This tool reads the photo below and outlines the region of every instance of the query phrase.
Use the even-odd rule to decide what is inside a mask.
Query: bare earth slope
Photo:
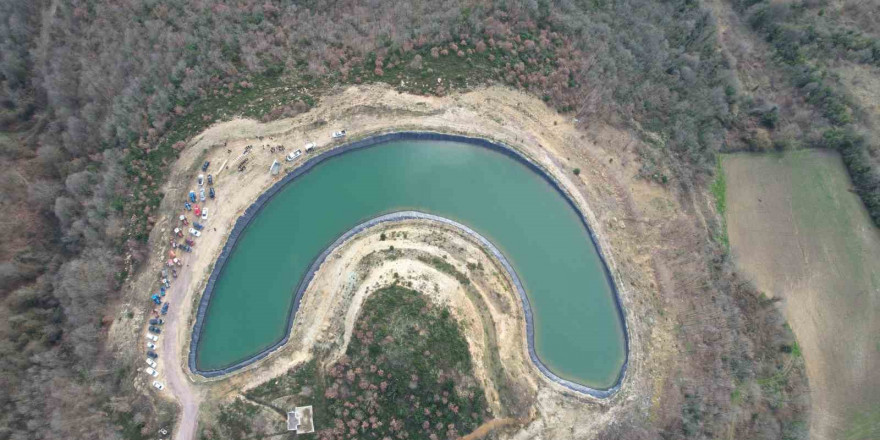
[[[873,226],[857,196],[849,191],[851,183],[837,154],[818,151],[797,151],[780,156],[740,154],[725,156],[723,163],[727,184],[728,228],[732,253],[736,262],[764,293],[781,300],[781,308],[797,337],[805,359],[813,403],[811,434],[812,439],[864,439],[880,437],[880,346],[877,339],[880,326],[880,232]]]

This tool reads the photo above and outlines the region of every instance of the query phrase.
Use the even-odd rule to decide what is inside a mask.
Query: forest
[[[166,422],[168,411],[132,389],[133,360],[117,358],[105,345],[107,327],[117,311],[120,288],[142,260],[166,170],[187,137],[217,120],[239,114],[267,119],[307,110],[324,91],[346,84],[385,82],[394,85],[401,74],[419,80],[427,69],[442,69],[456,80],[448,88],[426,87],[410,91],[435,95],[494,82],[526,90],[585,125],[597,120],[638,132],[650,147],[640,151],[642,176],[663,185],[702,186],[713,180],[716,153],[723,150],[819,147],[840,149],[858,191],[876,222],[880,222],[880,183],[877,148],[864,112],[820,63],[831,58],[877,66],[880,50],[872,23],[837,22],[841,14],[819,14],[820,2],[731,1],[732,6],[773,51],[774,66],[797,90],[797,99],[786,107],[751,96],[738,79],[736,59],[719,47],[717,20],[711,7],[697,0],[511,0],[373,1],[141,0],[5,0],[0,7],[0,318],[0,439],[83,438],[142,438],[142,428]],[[730,405],[729,399],[703,399],[706,389],[682,387],[682,417],[675,423],[643,428],[669,437],[714,438],[727,426],[717,405]],[[797,414],[781,396],[770,427],[742,427],[758,439],[758,431],[798,438]],[[251,97],[282,84],[310,90],[269,106],[253,108]],[[721,367],[728,376],[745,367],[729,360]],[[795,118],[798,109],[819,109],[815,118]],[[726,278],[726,292],[742,287]],[[730,307],[737,307],[736,294],[730,292]]]

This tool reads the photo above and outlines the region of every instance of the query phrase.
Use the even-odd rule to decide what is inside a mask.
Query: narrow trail
[[[159,350],[164,369],[165,392],[169,394],[176,399],[180,407],[180,411],[172,439],[177,440],[190,440],[195,438],[198,424],[198,411],[202,395],[188,379],[183,369],[186,364],[186,359],[182,357],[185,352],[182,341],[186,341],[186,317],[182,316],[182,308],[178,307],[186,297],[186,288],[190,283],[192,276],[191,270],[186,266],[185,259],[184,265],[181,269],[178,277],[173,283],[167,294],[166,298],[170,305],[168,313],[165,317],[164,333]]]
[[[479,426],[474,431],[460,439],[461,440],[477,440],[482,438],[494,430],[506,426],[523,424],[527,421],[513,418],[503,418],[501,419],[493,419]]]

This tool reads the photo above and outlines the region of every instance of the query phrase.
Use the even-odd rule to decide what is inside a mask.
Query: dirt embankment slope
[[[193,188],[200,163],[211,160],[218,198],[207,204],[210,212],[206,230],[192,254],[185,254],[184,274],[176,281],[169,296],[175,317],[163,335],[162,374],[176,377],[164,394],[186,403],[179,433],[186,439],[195,434],[193,409],[204,395],[225,396],[254,381],[267,379],[308,358],[309,347],[279,349],[287,354],[270,357],[229,378],[208,381],[190,374],[186,368],[186,350],[193,321],[193,312],[213,264],[235,220],[264,191],[280,177],[267,173],[272,160],[279,160],[285,172],[303,161],[283,162],[284,152],[269,152],[272,146],[284,145],[286,153],[314,140],[319,151],[339,145],[330,140],[330,131],[345,128],[351,140],[381,132],[405,130],[428,130],[486,137],[519,149],[553,174],[583,210],[598,236],[620,290],[630,329],[631,351],[629,372],[621,392],[602,404],[564,391],[545,380],[527,361],[529,357],[505,360],[505,368],[522,369],[528,382],[534,382],[537,401],[535,418],[520,430],[521,436],[588,437],[620,415],[675,420],[679,415],[663,404],[676,370],[674,361],[680,350],[671,316],[660,309],[676,306],[663,285],[672,283],[668,275],[673,272],[653,256],[676,245],[665,237],[665,222],[677,222],[679,229],[695,228],[692,219],[694,198],[680,199],[677,194],[637,178],[639,141],[628,134],[600,125],[581,130],[535,98],[504,88],[492,88],[441,98],[401,94],[382,86],[353,87],[323,99],[315,109],[296,117],[263,124],[250,120],[237,120],[216,124],[192,140],[173,167],[158,223],[151,237],[152,251],[147,269],[138,275],[127,294],[133,304],[147,299],[142,295],[155,285],[156,273],[166,257],[168,236],[188,191]],[[315,346],[326,343],[324,329],[343,316],[308,302],[320,297],[310,288],[303,303],[312,309],[313,324],[295,323]],[[119,348],[141,357],[142,328],[131,328],[129,320],[118,320],[111,331]],[[498,337],[500,353],[525,353],[525,342]],[[236,170],[244,148],[252,145],[245,171]],[[467,334],[468,340],[479,340],[478,334]],[[516,316],[514,307],[505,316]],[[696,225],[695,236],[703,233]]]
[[[725,156],[723,162],[727,182],[728,226],[732,253],[736,262],[764,293],[781,300],[781,308],[798,339],[806,364],[813,402],[811,433],[813,439],[864,439],[880,437],[880,346],[876,337],[880,332],[880,232],[873,225],[859,198],[850,191],[851,183],[837,153],[817,151],[797,151],[782,156],[741,154]]]

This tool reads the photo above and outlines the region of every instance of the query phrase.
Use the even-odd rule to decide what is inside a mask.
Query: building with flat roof
[[[314,427],[312,417],[312,406],[306,406],[304,407],[296,407],[294,411],[287,412],[287,427],[288,431],[295,431],[299,434],[311,433],[314,432]]]

